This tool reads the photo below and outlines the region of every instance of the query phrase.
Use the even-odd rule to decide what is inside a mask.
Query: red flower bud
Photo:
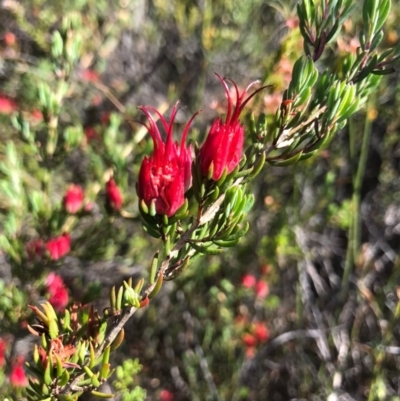
[[[250,274],[247,274],[243,276],[241,282],[243,287],[247,288],[251,288],[255,286],[256,282],[256,278],[255,276]]]
[[[83,190],[82,190],[81,186],[71,184],[73,185],[70,185],[65,194],[63,200],[63,205],[66,212],[70,214],[74,214],[78,212],[82,207],[84,196]]]
[[[256,294],[258,298],[266,298],[269,293],[269,288],[268,283],[262,280],[259,280],[256,285],[255,290]]]
[[[1,337],[0,339],[0,368],[2,368],[5,364],[6,360],[5,359],[5,353],[7,349],[7,343]]]
[[[146,126],[152,138],[154,145],[153,153],[148,157],[144,157],[139,174],[138,185],[138,192],[139,200],[144,202],[149,208],[154,201],[156,214],[164,214],[170,217],[182,206],[185,200],[184,194],[190,188],[192,180],[191,173],[191,165],[192,161],[191,152],[191,147],[185,147],[185,141],[190,125],[197,113],[193,115],[185,127],[183,133],[180,144],[173,142],[173,123],[177,113],[179,101],[172,109],[169,125],[165,119],[158,111],[151,107],[141,106],[138,108],[147,116],[150,126]],[[165,142],[162,140],[160,132],[149,110],[156,112],[160,119],[167,136]]]
[[[54,238],[50,240],[46,243],[46,247],[52,260],[57,260],[69,253],[71,244],[71,240],[69,234],[66,234],[66,233],[61,236]]]
[[[239,120],[240,115],[243,109],[253,96],[265,87],[260,88],[245,99],[244,97],[246,93],[257,81],[255,81],[248,85],[246,89],[240,94],[236,83],[230,80],[224,79],[220,76],[216,74],[223,85],[228,99],[227,112],[226,118],[224,122],[219,117],[214,121],[205,142],[201,147],[199,156],[202,174],[207,177],[212,170],[212,179],[215,181],[221,177],[226,168],[228,174],[232,172],[239,163],[242,157],[244,141],[244,127]],[[236,94],[236,103],[232,111],[232,99],[227,82],[228,80],[233,84]]]
[[[24,361],[23,357],[17,357],[15,362],[12,365],[12,367],[9,379],[10,379],[10,382],[13,387],[25,387],[28,385],[28,381],[23,367]]]
[[[3,114],[10,114],[17,110],[17,103],[12,99],[6,95],[4,95],[0,94],[0,113]]]
[[[58,275],[52,272],[47,276],[46,281],[47,290],[49,294],[49,301],[56,311],[64,311],[67,305],[69,300],[68,291],[61,276]]]
[[[121,192],[119,188],[116,184],[113,178],[110,178],[108,182],[106,184],[106,198],[107,204],[110,208],[111,209],[115,211],[119,211],[121,209],[123,202],[123,198]]]
[[[254,347],[257,343],[257,338],[253,335],[249,333],[247,333],[243,335],[242,340],[244,344],[248,347]]]
[[[173,393],[168,390],[162,389],[159,395],[159,400],[162,401],[173,401],[175,398]]]
[[[268,328],[262,323],[255,323],[253,328],[253,332],[258,341],[263,342],[265,342],[269,340],[270,334]]]

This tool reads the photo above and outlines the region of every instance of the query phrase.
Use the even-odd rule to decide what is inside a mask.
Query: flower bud
[[[63,206],[65,211],[70,214],[74,214],[78,212],[82,207],[83,204],[84,194],[82,189],[81,186],[72,184],[73,185],[70,185],[65,194],[63,200]]]
[[[123,197],[121,192],[119,188],[115,182],[113,178],[110,178],[108,182],[106,184],[106,199],[107,205],[111,210],[115,211],[119,211],[122,207],[123,201]]]
[[[69,234],[65,233],[64,234],[58,237],[56,237],[46,242],[46,247],[49,253],[50,258],[53,260],[58,260],[70,252],[71,240]]]

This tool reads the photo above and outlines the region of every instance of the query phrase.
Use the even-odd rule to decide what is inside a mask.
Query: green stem
[[[372,129],[372,123],[373,119],[371,111],[374,109],[374,98],[371,96],[368,101],[360,156],[356,172],[353,175],[353,191],[351,205],[352,218],[350,222],[348,233],[348,244],[341,288],[340,300],[344,301],[347,295],[352,269],[358,257],[361,239],[361,190],[366,168],[367,157],[369,148]],[[352,165],[356,156],[356,128],[350,119],[349,128],[349,142],[350,158]]]

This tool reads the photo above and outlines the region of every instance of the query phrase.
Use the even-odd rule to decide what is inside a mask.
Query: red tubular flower
[[[70,185],[65,194],[63,200],[63,205],[66,212],[70,214],[74,214],[78,212],[82,207],[83,204],[84,194],[82,189],[80,185]]]
[[[46,247],[52,260],[58,260],[70,252],[71,240],[69,234],[64,233],[63,235],[52,239],[47,242],[46,243]]]
[[[259,88],[245,99],[245,94],[257,81],[250,83],[244,91],[240,94],[236,83],[228,79],[223,79],[220,75],[216,74],[223,85],[228,99],[227,112],[225,123],[221,118],[217,118],[213,123],[206,139],[200,150],[199,156],[202,175],[207,176],[212,172],[211,178],[216,182],[221,176],[226,168],[228,173],[232,172],[239,163],[243,153],[244,137],[244,126],[240,123],[239,118],[242,111],[245,106],[251,99],[251,98],[265,87]],[[236,103],[232,111],[232,105],[233,101],[226,81],[231,82],[234,87],[236,94]]]
[[[7,343],[1,337],[0,339],[0,368],[2,368],[5,364],[6,360],[5,359],[5,354],[7,347]]]
[[[49,294],[49,301],[56,311],[64,311],[67,305],[69,300],[68,291],[61,276],[60,276],[52,272],[46,277],[46,282],[47,290]]]
[[[25,373],[23,365],[24,363],[24,359],[22,356],[18,356],[12,366],[12,367],[9,379],[10,379],[10,382],[13,387],[25,387],[28,385],[28,381]]]
[[[150,126],[146,126],[152,138],[154,145],[153,153],[149,157],[145,157],[140,168],[137,191],[138,191],[139,200],[144,202],[149,208],[154,201],[156,214],[164,214],[169,217],[173,215],[183,204],[185,200],[184,195],[186,191],[190,188],[192,182],[191,169],[192,158],[191,155],[191,147],[186,147],[185,142],[190,125],[194,118],[198,113],[194,114],[185,127],[183,133],[180,144],[173,142],[173,123],[177,113],[179,101],[172,109],[169,125],[165,119],[158,111],[151,107],[141,106],[138,108],[147,116]],[[160,132],[150,112],[152,109],[159,117],[166,133],[166,141],[163,142]]]
[[[111,210],[118,211],[121,209],[123,202],[123,198],[121,192],[119,188],[116,184],[113,178],[110,178],[108,182],[106,184],[106,198],[107,204],[110,208]]]

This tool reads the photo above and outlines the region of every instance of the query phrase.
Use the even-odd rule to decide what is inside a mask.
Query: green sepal
[[[149,209],[144,200],[143,199],[139,201],[139,208],[142,213],[146,215],[150,214],[149,213]]]

